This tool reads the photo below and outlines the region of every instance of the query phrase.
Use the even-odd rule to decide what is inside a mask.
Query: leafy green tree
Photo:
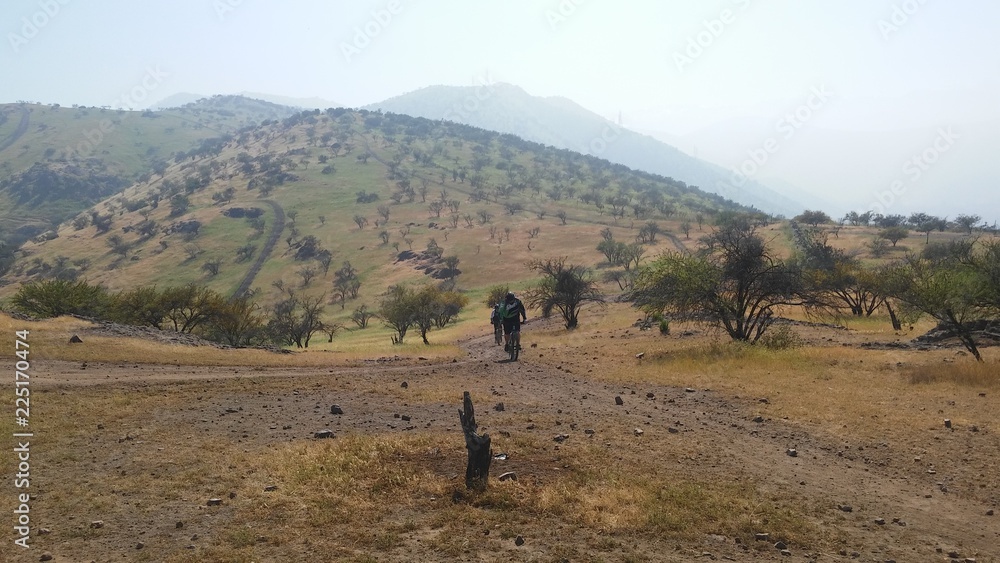
[[[323,304],[325,295],[314,297],[291,297],[276,304],[273,308],[271,317],[266,326],[266,331],[272,341],[281,345],[294,345],[298,348],[307,348],[313,336],[318,332],[322,331],[326,326],[322,319],[325,308]]]
[[[442,328],[452,321],[467,303],[469,299],[461,294],[451,291],[444,291],[435,286],[428,285],[418,290],[407,292],[403,298],[411,301],[408,309],[412,311],[413,317],[413,324],[419,331],[424,344],[429,344],[427,333],[434,328]]]
[[[162,306],[164,310],[165,323],[175,331],[187,333],[193,332],[200,326],[206,323],[215,315],[224,299],[220,294],[206,287],[193,284],[189,284],[184,286],[168,288],[163,291],[160,297]]]
[[[641,269],[632,289],[626,297],[649,315],[666,314],[675,318],[692,320],[708,318],[722,326],[733,340],[755,343],[775,321],[775,308],[784,305],[800,305],[804,303],[800,275],[796,268],[787,265],[771,253],[751,222],[747,220],[735,220],[726,224],[705,239],[706,249],[696,256],[670,252]]]
[[[219,306],[218,310],[210,322],[209,333],[213,339],[224,342],[235,347],[244,347],[252,344],[260,339],[266,320],[266,316],[261,310],[260,306],[247,295],[231,298]]]
[[[879,231],[878,236],[887,240],[895,247],[898,242],[899,241],[909,236],[909,231],[907,228],[900,226],[892,226]]]
[[[393,338],[393,343],[401,345],[409,329],[416,323],[416,312],[414,306],[413,291],[405,286],[397,285],[389,287],[382,297],[378,309],[378,315],[386,326],[394,330],[396,334]]]
[[[990,285],[983,269],[955,260],[932,261],[920,258],[911,257],[887,272],[884,283],[889,287],[890,294],[912,310],[929,315],[938,321],[942,327],[954,333],[965,347],[978,361],[982,361],[975,336],[966,323],[998,314],[998,304],[990,300]]]
[[[107,292],[101,285],[91,285],[84,280],[74,281],[59,279],[52,279],[24,283],[12,298],[12,305],[16,311],[37,318],[48,318],[71,314],[99,318],[106,312],[109,296]]]
[[[537,260],[527,263],[530,269],[542,274],[542,280],[534,287],[525,292],[525,303],[531,307],[541,309],[543,317],[549,318],[554,310],[559,311],[567,329],[573,329],[578,326],[580,309],[585,303],[594,303],[604,307],[605,300],[599,289],[590,269],[584,266],[566,263],[566,258]]]
[[[829,215],[822,211],[812,210],[807,210],[794,218],[794,220],[807,224],[814,227],[818,226],[820,224],[826,224],[834,222]]]
[[[111,320],[122,324],[151,327],[162,330],[165,316],[164,304],[159,291],[155,286],[138,286],[131,289],[123,290],[111,296],[107,317]]]

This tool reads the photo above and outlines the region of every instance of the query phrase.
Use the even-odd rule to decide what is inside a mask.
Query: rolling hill
[[[747,209],[672,179],[638,171],[600,159],[461,124],[360,110],[308,111],[240,131],[212,147],[169,162],[161,174],[148,174],[120,193],[62,223],[50,238],[25,244],[0,296],[9,296],[20,281],[49,277],[83,278],[117,289],[143,284],[177,285],[196,281],[228,295],[248,286],[255,289],[266,304],[287,293],[333,296],[343,317],[351,315],[347,305],[372,304],[388,285],[406,280],[455,278],[461,287],[480,291],[500,281],[517,286],[533,278],[526,261],[564,256],[577,263],[596,266],[603,258],[595,249],[605,228],[618,240],[632,242],[652,222],[665,234],[645,240],[644,252],[681,247],[682,223],[699,225],[720,211]],[[339,294],[334,282],[346,264],[362,284],[352,295]]]
[[[688,155],[674,147],[650,137],[619,126],[565,98],[532,96],[519,87],[502,82],[470,87],[431,86],[366,106],[366,108],[429,118],[448,120],[515,135],[531,141],[592,155],[636,169],[663,175],[769,213],[793,216],[803,211],[803,204],[751,180],[740,186],[734,185],[731,172],[721,167]]]
[[[242,127],[252,126],[267,120],[281,119],[295,113],[293,109],[247,98],[217,96],[184,107],[167,110],[135,112],[105,108],[47,106],[34,104],[0,104],[0,233],[7,230],[15,244],[51,228],[72,215],[120,191],[141,177],[163,169],[180,155],[211,149],[218,141]]]

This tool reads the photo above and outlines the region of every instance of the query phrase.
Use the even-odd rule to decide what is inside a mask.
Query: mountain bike
[[[519,355],[520,347],[520,331],[515,331],[510,334],[509,347],[510,361],[517,361]]]
[[[498,346],[503,345],[503,328],[501,323],[494,323],[495,333],[495,341]]]

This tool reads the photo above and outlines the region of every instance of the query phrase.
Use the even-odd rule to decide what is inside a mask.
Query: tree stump
[[[475,420],[473,406],[470,394],[467,390],[463,398],[463,409],[458,410],[468,452],[468,458],[466,476],[466,483],[467,489],[473,489],[482,490],[486,488],[490,465],[492,460],[491,441],[489,434],[477,435],[478,426]]]

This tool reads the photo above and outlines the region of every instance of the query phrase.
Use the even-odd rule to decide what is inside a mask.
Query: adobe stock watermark
[[[889,208],[902,196],[907,192],[909,186],[919,181],[941,157],[952,149],[959,136],[949,126],[939,129],[932,143],[922,151],[913,155],[904,162],[901,170],[902,174],[908,181],[897,179],[890,183],[887,190],[873,192],[874,201],[867,208],[879,214],[885,215]]]
[[[703,29],[697,33],[689,37],[683,49],[674,51],[672,58],[678,71],[682,72],[699,58],[722,36],[726,29],[737,21],[740,12],[744,11],[751,6],[751,0],[734,0],[739,7],[738,11],[725,7],[719,14],[717,18],[702,20]]]
[[[225,20],[229,15],[244,4],[244,0],[213,0],[213,8],[220,22]]]
[[[136,108],[138,104],[147,100],[150,94],[160,86],[170,75],[155,65],[146,67],[146,71],[138,84],[118,97],[109,106],[113,108],[131,110]],[[83,132],[83,140],[73,146],[67,146],[65,150],[67,155],[77,154],[86,155],[102,143],[106,136],[118,127],[112,119],[104,118],[99,121],[96,127]]]
[[[893,4],[890,16],[886,19],[880,19],[877,25],[884,41],[889,41],[893,34],[897,33],[901,28],[907,24],[910,20],[929,0],[905,0],[899,4]]]
[[[609,146],[618,140],[623,130],[619,125],[609,121],[605,123],[600,133],[592,138],[589,142],[579,148],[577,151],[583,154],[588,154],[592,156],[599,157],[607,150]]]
[[[577,10],[587,0],[560,0],[559,2],[545,11],[545,18],[549,26],[551,31],[555,31],[557,27],[569,20],[572,16],[576,14]]]
[[[775,124],[775,136],[768,137],[757,147],[747,150],[748,157],[736,169],[732,170],[732,184],[737,187],[741,187],[745,185],[749,178],[757,174],[782,147],[782,139],[786,142],[792,139],[803,126],[828,104],[835,94],[827,90],[825,85],[811,87],[810,93],[805,102],[778,118]]]
[[[38,9],[30,15],[22,17],[19,22],[20,24],[19,33],[8,32],[8,40],[13,52],[17,53],[33,39],[55,18],[61,13],[63,7],[69,4],[71,0],[41,0],[37,3]]]
[[[495,93],[494,82],[488,73],[487,75],[478,77],[474,80],[477,84],[472,92],[467,96],[461,100],[455,103],[443,113],[442,119],[453,122],[460,123],[469,119],[470,115],[477,113],[482,107],[483,103],[493,97]]]
[[[342,40],[340,47],[343,57],[349,65],[355,56],[359,55],[370,46],[374,39],[382,33],[403,10],[403,6],[399,0],[390,0],[384,8],[372,11],[369,20],[362,25],[354,27],[354,34],[350,42]]]

